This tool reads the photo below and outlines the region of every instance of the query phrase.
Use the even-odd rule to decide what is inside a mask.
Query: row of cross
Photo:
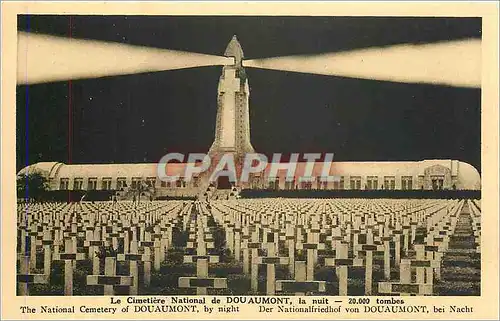
[[[202,202],[161,201],[141,204],[137,209],[128,203],[34,204],[18,206],[19,264],[18,282],[20,295],[29,295],[28,284],[50,282],[51,266],[54,261],[64,261],[64,295],[73,295],[73,276],[77,261],[92,260],[92,274],[87,276],[87,285],[103,285],[105,295],[113,294],[115,285],[128,286],[130,295],[138,294],[140,277],[147,288],[151,282],[151,269],[158,271],[173,243],[173,230],[178,227],[188,234],[183,262],[196,265],[196,276],[179,277],[178,288],[195,288],[198,295],[207,294],[207,289],[227,289],[227,278],[209,277],[209,265],[218,263],[221,257],[212,254],[215,244],[212,221],[225,232],[225,244],[250,280],[250,291],[258,292],[259,266],[264,265],[266,269],[265,291],[269,296],[277,293],[314,294],[326,291],[326,281],[314,279],[317,266],[333,267],[337,278],[339,295],[347,295],[349,270],[354,267],[364,268],[365,294],[406,294],[429,295],[433,293],[433,280],[440,280],[441,258],[447,250],[457,222],[457,217],[466,204],[470,209],[477,246],[476,250],[480,252],[480,202],[468,200],[381,200],[377,202],[364,200],[245,200]],[[374,264],[375,260],[381,260],[384,278],[378,281],[376,290],[372,289]],[[286,266],[292,279],[276,280],[276,266]],[[36,264],[36,253],[43,250],[43,274],[32,273]],[[115,275],[119,261],[129,264],[129,275]],[[394,281],[391,275],[391,268],[399,269],[399,281]],[[104,260],[104,273],[100,272]]]

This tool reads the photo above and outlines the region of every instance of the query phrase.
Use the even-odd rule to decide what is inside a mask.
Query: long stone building
[[[145,186],[154,191],[155,197],[164,196],[190,196],[199,195],[212,186],[221,189],[237,187],[239,189],[334,189],[379,190],[383,189],[396,190],[437,190],[442,189],[477,190],[481,188],[480,175],[472,165],[456,160],[423,160],[419,161],[389,162],[333,162],[328,174],[337,178],[329,181],[323,181],[323,162],[316,162],[310,175],[304,177],[306,162],[295,163],[295,174],[287,180],[287,170],[279,170],[275,176],[270,176],[270,164],[260,173],[251,174],[247,182],[223,182],[219,179],[213,182],[208,179],[216,166],[212,164],[209,170],[190,180],[185,179],[184,174],[187,163],[168,163],[166,167],[168,175],[178,175],[178,179],[169,183],[157,178],[158,163],[130,164],[65,164],[58,162],[42,162],[31,165],[21,170],[18,175],[36,171],[41,173],[48,179],[50,190],[115,190],[123,194],[130,190],[137,190],[139,186]],[[250,138],[249,105],[249,90],[248,81],[243,64],[243,52],[237,38],[233,37],[225,52],[225,56],[234,58],[234,64],[223,67],[218,88],[218,107],[214,142],[208,151],[212,160],[216,160],[226,153],[232,153],[237,164],[241,164],[246,153],[254,153]]]

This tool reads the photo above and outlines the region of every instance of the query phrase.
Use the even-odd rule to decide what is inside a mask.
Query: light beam
[[[481,86],[481,41],[474,39],[451,41],[437,43],[416,45],[408,44],[324,54],[309,56],[291,56],[246,60],[242,63],[246,67],[326,75],[409,83],[423,83],[463,87],[477,88]]]
[[[234,59],[226,57],[196,53],[136,46],[117,43],[59,37],[22,32],[18,32],[18,55],[17,84],[29,84],[88,78],[96,78],[110,76],[142,73],[206,66],[234,64]]]

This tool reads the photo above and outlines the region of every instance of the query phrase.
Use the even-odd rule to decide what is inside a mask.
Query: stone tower
[[[212,157],[225,153],[234,153],[235,159],[239,159],[247,153],[253,153],[254,149],[251,144],[250,139],[249,106],[249,89],[247,77],[244,69],[242,65],[243,53],[241,46],[236,37],[237,36],[233,36],[224,53],[225,57],[234,57],[234,64],[224,66],[219,81],[218,90],[217,113],[215,133],[215,139],[208,153]]]
[[[241,185],[237,180],[241,173],[244,157],[246,153],[254,153],[254,149],[250,141],[249,104],[249,89],[247,77],[244,69],[242,65],[243,53],[242,49],[236,37],[234,35],[226,48],[224,56],[234,58],[234,64],[224,66],[219,81],[218,88],[216,124],[214,141],[211,146],[208,153],[211,159],[211,164],[209,169],[202,174],[202,182],[200,192],[203,194],[209,185],[220,189],[226,189],[229,187],[241,187]],[[228,154],[232,154],[235,164],[235,180],[218,176],[217,167],[222,157]]]

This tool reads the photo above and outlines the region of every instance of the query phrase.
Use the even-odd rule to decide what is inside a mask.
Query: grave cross
[[[266,279],[266,295],[275,295],[275,265],[277,264],[282,265],[286,265],[290,262],[288,257],[282,257],[276,256],[275,248],[273,243],[269,243],[268,248],[267,257],[253,257],[253,264],[266,264],[266,270],[267,274]]]
[[[348,296],[348,267],[363,267],[363,260],[355,258],[350,260],[348,257],[348,244],[343,243],[337,246],[336,254],[336,258],[325,258],[325,266],[331,266],[336,268],[336,272],[339,283],[339,296]]]
[[[65,253],[53,253],[53,261],[64,261],[64,295],[69,296],[73,296],[73,282],[74,266],[77,261],[81,261],[86,260],[85,253],[77,253],[73,244],[75,240],[71,239],[65,239]]]
[[[184,277],[179,278],[179,287],[196,287],[198,295],[207,295],[207,288],[227,288],[227,283],[225,278],[208,278],[208,263],[219,263],[219,256],[207,255],[206,247],[202,240],[197,246],[196,255],[184,256],[184,263],[196,263],[197,271],[197,275],[195,278],[189,277],[186,278]]]
[[[51,272],[52,256],[52,251],[51,246],[54,245],[54,241],[52,239],[52,234],[50,230],[46,230],[43,232],[43,236],[42,240],[37,240],[37,245],[41,245],[43,247],[44,257],[44,274],[50,276]]]
[[[97,255],[98,252],[100,248],[104,248],[109,247],[109,242],[105,241],[98,240],[98,236],[94,236],[94,240],[85,240],[84,243],[84,247],[89,249],[88,250],[88,254],[89,258],[92,258],[93,273],[94,275],[98,275],[100,270],[100,259]]]
[[[314,266],[317,260],[318,250],[325,250],[325,243],[319,243],[318,240],[315,243],[314,240],[316,240],[314,233],[307,233],[307,243],[297,243],[296,245],[297,249],[302,250],[306,250],[307,256],[307,272],[306,277],[308,281],[312,281],[314,278]]]
[[[402,259],[400,265],[400,282],[379,282],[379,293],[389,294],[412,295],[433,295],[433,288],[432,281],[426,283],[421,272],[417,277],[416,283],[412,283],[411,271],[412,267],[417,269],[417,271],[422,268],[432,268],[437,265],[436,261],[422,260],[416,260]]]
[[[104,295],[114,295],[114,286],[133,286],[133,276],[128,276],[116,275],[116,262],[117,258],[108,256],[109,257],[105,257],[105,275],[87,275],[87,285],[100,285],[104,286]]]
[[[379,230],[380,236],[378,237],[379,241],[383,243],[382,250],[384,254],[384,278],[387,280],[391,279],[390,278],[390,240],[391,242],[392,238],[390,235],[389,228],[386,226],[378,225],[382,228],[380,232]]]
[[[163,241],[164,235],[161,231],[159,225],[155,225],[154,229],[154,233],[150,235],[154,240],[154,267],[155,271],[159,271],[161,266],[161,262],[165,260],[166,259],[165,248],[165,242]]]
[[[19,259],[20,263],[20,274],[17,274],[18,291],[19,295],[24,296],[29,295],[28,286],[30,284],[48,284],[49,280],[49,275],[45,274],[30,274],[30,260],[29,256],[21,255]]]
[[[28,236],[30,237],[30,256],[29,254],[30,260],[30,266],[35,267],[36,265],[36,251],[37,241],[39,237],[43,237],[41,232],[36,225],[33,225],[30,232],[28,232]]]
[[[425,251],[427,255],[427,259],[432,260],[436,260],[440,263],[445,252],[448,247],[447,241],[445,237],[429,235],[423,240],[428,244],[424,247],[423,251]],[[435,269],[436,280],[440,280],[441,276],[441,263]],[[417,245],[416,249],[420,252],[423,250],[419,249]]]
[[[426,253],[432,254],[433,251],[437,251],[439,249],[435,246],[430,246],[422,244],[416,244],[414,246],[416,253],[416,260],[411,260],[403,259],[401,263],[402,265],[404,260],[406,264],[409,261],[410,268],[416,268],[416,279],[417,283],[427,283],[432,284],[434,276],[433,269],[440,269],[440,260],[428,259],[427,260]]]
[[[185,255],[184,258],[184,263],[195,263],[199,260],[204,259],[206,259],[208,263],[218,263],[219,261],[219,256],[213,255],[207,255],[206,247],[200,242],[197,247],[196,254],[197,255]]]
[[[366,253],[365,256],[365,295],[371,295],[372,291],[373,273],[373,251],[384,251],[384,246],[377,245],[371,244],[359,244],[355,250],[356,251],[363,251]]]
[[[151,258],[152,254],[151,253],[151,248],[154,248],[156,253],[156,249],[160,246],[159,242],[151,241],[151,235],[149,232],[145,232],[145,241],[140,241],[139,243],[139,247],[144,249],[144,253],[147,257]],[[144,261],[144,282],[146,286],[149,286],[151,281],[151,261]],[[156,255],[154,259],[156,261],[160,259]],[[156,262],[155,265],[158,264]]]
[[[197,295],[207,295],[207,288],[213,288],[220,289],[227,288],[227,278],[208,278],[208,259],[197,259],[197,277],[180,277],[178,284],[180,288],[197,288]]]
[[[300,296],[310,292],[326,292],[326,281],[306,281],[306,262],[302,261],[296,261],[295,264],[295,280],[276,280],[276,292],[282,292],[295,293],[295,295]]]
[[[133,281],[130,287],[130,295],[138,295],[138,283],[139,279],[138,266],[138,262],[150,262],[151,260],[150,255],[144,254],[138,254],[138,241],[134,240],[130,242],[130,253],[118,254],[117,257],[117,261],[122,261],[129,262],[130,271],[130,275],[133,277]],[[147,271],[145,269],[144,274],[144,279],[151,280],[151,275],[146,275]]]
[[[255,230],[252,234],[252,242],[245,242],[242,246],[244,254],[244,256],[248,255],[248,251],[251,250],[252,263],[251,266],[251,290],[255,292],[257,292],[258,288],[258,265],[254,262],[254,258],[258,257],[258,250],[262,248],[262,244],[258,241],[258,235],[256,231]]]
[[[399,222],[397,222],[396,224],[395,222],[395,227],[391,232],[395,250],[395,266],[399,266],[401,258],[401,236],[403,235],[403,231]]]
[[[285,222],[286,225],[284,237],[281,237],[281,240],[284,240],[286,244],[288,249],[289,267],[289,271],[291,276],[293,277],[295,272],[294,264],[295,262],[295,242],[296,238],[295,231],[292,224],[288,221],[289,222]]]

